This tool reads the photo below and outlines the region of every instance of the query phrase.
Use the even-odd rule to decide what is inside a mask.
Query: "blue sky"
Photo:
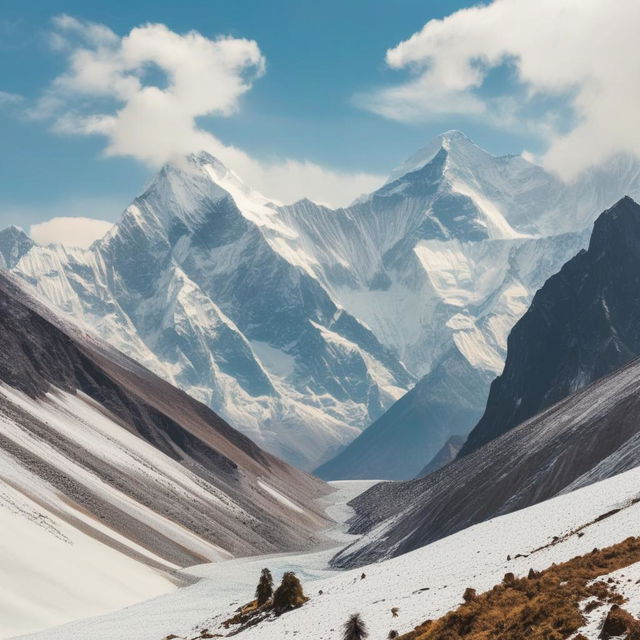
[[[494,153],[543,152],[553,138],[540,132],[570,131],[576,119],[567,96],[579,96],[581,83],[593,85],[588,69],[562,64],[564,50],[574,42],[544,28],[566,19],[567,37],[574,38],[578,53],[583,42],[593,42],[590,23],[583,25],[583,33],[571,28],[581,4],[572,0],[552,1],[508,0],[502,4],[514,11],[498,13],[487,2],[472,16],[457,11],[474,3],[445,0],[325,0],[321,3],[304,0],[196,0],[172,1],[4,0],[0,14],[0,92],[22,97],[0,101],[0,135],[3,142],[0,158],[0,225],[13,223],[25,226],[60,215],[82,215],[113,220],[156,170],[127,153],[105,158],[105,136],[57,134],[51,119],[28,117],[54,79],[68,70],[68,52],[51,49],[54,17],[64,14],[85,22],[105,25],[120,38],[145,23],[160,23],[179,35],[194,29],[210,40],[222,34],[254,41],[266,62],[266,70],[236,100],[233,115],[201,115],[194,121],[198,128],[212,133],[219,143],[238,148],[260,163],[288,160],[307,161],[339,173],[363,172],[382,176],[440,132],[453,128],[461,129],[483,147]],[[423,40],[405,42],[430,21],[452,15],[443,41],[426,27]],[[491,52],[488,44],[520,29],[523,35]],[[620,0],[621,11],[606,12],[627,23],[633,2]],[[468,78],[483,55],[481,82]],[[593,27],[608,35],[601,16],[594,12]],[[72,111],[77,104],[72,96],[61,108]],[[425,72],[424,60],[433,61],[434,73]],[[400,87],[400,94],[385,93],[384,87]],[[567,165],[566,151],[560,148],[556,155]],[[521,68],[518,76],[518,60],[534,63]],[[565,3],[564,12],[554,15],[555,7]],[[447,60],[457,61],[453,71],[447,69]],[[487,39],[486,23],[496,30]],[[537,28],[532,25],[537,15],[543,20]],[[385,60],[387,49],[394,49],[391,59]]]
[[[267,61],[266,72],[242,98],[239,111],[232,117],[205,117],[201,123],[226,143],[237,145],[257,157],[283,156],[309,160],[341,170],[358,170],[384,174],[437,133],[450,128],[462,128],[479,143],[496,152],[518,151],[523,143],[495,130],[454,117],[435,122],[412,124],[393,122],[352,105],[351,95],[398,75],[384,64],[385,50],[419,29],[429,18],[445,16],[466,3],[417,0],[394,1],[362,0],[313,2],[289,0],[262,1],[212,0],[112,2],[25,0],[3,3],[0,24],[0,89],[36,100],[46,85],[65,68],[64,58],[51,51],[48,42],[52,17],[62,13],[106,25],[120,35],[145,22],[159,22],[180,33],[194,29],[209,37],[222,33],[255,40]],[[104,139],[96,137],[63,136],[51,132],[49,123],[20,118],[6,109],[0,115],[1,157],[0,224],[27,224],[69,211],[73,216],[93,207],[97,216],[114,218],[147,181],[152,169],[131,158],[103,158]]]

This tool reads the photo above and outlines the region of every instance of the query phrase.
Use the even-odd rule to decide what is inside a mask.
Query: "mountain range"
[[[237,608],[241,598],[250,598],[266,553],[279,572],[295,569],[315,587],[308,602],[282,619],[262,611],[243,631],[258,638],[267,622],[285,632],[333,638],[336,623],[326,607],[346,615],[357,602],[372,618],[377,633],[390,624],[423,632],[462,598],[473,611],[477,585],[497,595],[522,582],[511,570],[529,570],[527,580],[545,590],[552,583],[537,572],[559,559],[590,570],[582,586],[621,567],[632,573],[623,584],[638,584],[639,539],[618,537],[637,526],[639,497],[632,483],[640,460],[640,333],[636,322],[640,276],[640,205],[626,195],[596,217],[595,208],[621,190],[636,194],[640,180],[637,162],[621,156],[567,185],[519,156],[491,157],[458,132],[448,132],[393,172],[385,186],[337,211],[306,200],[284,206],[254,193],[213,157],[201,152],[164,167],[111,231],[87,250],[37,245],[17,226],[0,231],[0,525],[10,544],[0,548],[0,565],[9,577],[0,584],[0,619],[9,620],[14,634],[162,596],[102,618],[95,637],[113,637],[132,624],[146,637],[211,637],[240,621],[251,608]],[[350,537],[326,526],[347,517],[346,500],[373,482],[339,484],[331,500],[327,484],[271,454],[267,448],[308,469],[324,459],[317,473],[325,478],[387,477],[351,501]],[[95,618],[53,630],[55,637],[84,637]],[[332,542],[352,541],[332,558],[334,570],[385,561],[356,572],[327,572]],[[591,610],[578,598],[571,629],[588,624]],[[591,551],[593,562],[574,556],[603,542],[613,547]],[[595,566],[619,553],[620,564]],[[489,628],[503,630],[501,617]]]
[[[452,435],[467,435],[482,415],[492,379],[502,371],[509,330],[526,310],[537,288],[588,241],[588,229],[595,216],[625,193],[640,196],[640,163],[622,155],[568,185],[520,156],[492,157],[459,132],[446,132],[393,172],[385,185],[343,209],[333,209],[305,200],[285,206],[257,194],[212,156],[202,152],[164,167],[108,234],[87,250],[36,245],[15,227],[0,232],[0,251],[4,264],[58,308],[94,328],[108,342],[205,403],[263,447],[302,468],[316,468],[321,478],[408,478],[418,473]]]
[[[126,608],[26,636],[30,638],[113,638],[128,633],[145,640],[161,637],[207,637],[238,633],[254,639],[277,633],[329,640],[335,636],[336,625],[358,610],[370,631],[382,637],[425,638],[436,628],[440,637],[464,637],[471,628],[491,637],[507,634],[516,637],[632,637],[620,622],[636,624],[640,577],[638,468],[640,361],[634,325],[640,255],[640,205],[625,197],[597,218],[588,245],[546,281],[510,334],[505,370],[492,386],[488,407],[503,431],[480,432],[486,440],[452,461],[462,439],[453,435],[418,480],[377,484],[351,502],[355,512],[350,531],[363,535],[333,557],[333,564],[352,571],[328,571],[324,563],[333,551],[317,549],[322,503],[337,519],[348,513],[341,501],[318,501],[326,490],[321,483],[266,454],[185,393],[176,390],[76,324],[53,312],[14,276],[0,278],[0,332],[6,345],[0,361],[2,458],[11,473],[0,494],[0,521],[12,540],[20,540],[16,578],[1,585],[3,607],[15,608],[17,593],[30,613],[57,607],[71,594],[77,607],[98,586],[103,598],[113,597],[114,583],[131,598],[133,589],[156,597]],[[266,561],[278,577],[293,568],[303,579],[308,602],[283,616],[262,613],[242,624],[255,605],[237,606],[253,596],[256,578]],[[238,531],[240,544],[264,534],[264,544],[311,545],[310,553],[279,554],[201,565],[186,572],[173,569],[196,554],[213,561],[229,558],[227,533]],[[24,582],[46,567],[46,584],[57,583],[65,588],[44,588],[35,605],[33,590],[24,592]],[[183,584],[188,577],[201,580],[187,588],[163,591],[158,578]],[[344,499],[369,482],[339,483]],[[256,519],[235,516],[242,503]],[[255,553],[256,547],[238,544],[239,553]],[[2,566],[15,567],[16,555],[3,559]]]

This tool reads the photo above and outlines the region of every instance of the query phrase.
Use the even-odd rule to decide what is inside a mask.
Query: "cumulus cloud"
[[[41,105],[44,110],[58,99],[66,109],[55,119],[58,130],[71,133],[102,134],[108,139],[107,155],[132,155],[150,163],[159,164],[176,155],[194,151],[202,142],[203,132],[196,127],[195,119],[199,116],[215,114],[228,115],[238,108],[238,98],[249,89],[253,80],[264,72],[265,62],[255,41],[233,38],[208,39],[193,31],[183,35],[176,34],[162,24],[150,24],[135,28],[127,35],[121,38],[103,25],[87,24],[69,16],[60,16],[55,21],[55,47],[68,54],[69,68],[56,79]],[[76,97],[111,100],[113,109],[86,113],[68,110],[69,103]],[[148,77],[155,73],[160,74],[155,83]],[[100,105],[92,103],[85,106],[89,109]],[[166,82],[166,86],[159,86],[159,82]]]
[[[60,244],[71,247],[87,248],[96,240],[104,236],[114,224],[107,221],[83,217],[57,217],[41,223],[31,225],[29,234],[37,244]]]
[[[104,219],[114,219],[127,205],[128,196],[120,196],[65,197],[47,202],[29,204],[0,201],[0,227],[10,224],[18,224],[25,228],[29,228],[30,235],[38,242],[43,244],[56,243],[71,246],[85,247],[103,235],[113,223]],[[41,222],[31,224],[36,219]]]
[[[640,153],[640,128],[637,121],[640,108],[640,60],[637,43],[637,25],[640,20],[640,4],[635,0],[496,0],[488,4],[460,10],[441,20],[430,20],[420,31],[386,52],[386,61],[391,68],[408,70],[410,79],[396,86],[383,88],[358,99],[359,104],[387,117],[402,120],[437,117],[444,113],[479,118],[497,126],[533,125],[549,144],[542,162],[568,180],[587,166],[605,160],[616,152]],[[488,97],[482,90],[490,71],[509,64],[516,76],[516,86],[509,86],[510,94]],[[527,110],[534,101],[550,97],[563,101],[571,110],[571,121],[560,126],[554,110]]]
[[[381,178],[367,174],[344,174],[307,162],[287,159],[271,162],[259,162],[241,149],[226,145],[198,125],[196,118],[209,115],[230,116],[239,108],[240,98],[265,71],[265,59],[255,41],[231,37],[208,38],[195,31],[179,35],[161,24],[147,24],[133,29],[122,38],[103,25],[85,22],[64,14],[55,19],[51,42],[53,48],[67,57],[68,65],[64,73],[58,76],[31,111],[32,117],[52,119],[55,131],[64,134],[99,135],[107,139],[105,154],[113,156],[132,156],[155,167],[189,152],[203,149],[212,152],[253,186],[269,196],[288,201],[305,196],[340,204],[379,184]]]

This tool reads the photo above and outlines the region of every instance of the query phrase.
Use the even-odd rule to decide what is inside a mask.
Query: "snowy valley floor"
[[[236,559],[222,562],[191,567],[181,572],[191,577],[201,578],[197,583],[119,610],[95,617],[86,618],[32,634],[18,636],[23,640],[120,640],[160,640],[170,633],[181,634],[187,637],[195,636],[194,629],[202,627],[199,623],[218,611],[226,611],[252,598],[260,571],[265,566],[270,567],[277,583],[284,571],[295,571],[305,585],[341,573],[328,568],[328,560],[341,548],[356,538],[344,533],[346,520],[352,515],[352,510],[346,503],[378,481],[365,481],[331,482],[337,491],[325,498],[327,504],[326,513],[337,522],[335,528],[327,533],[327,537],[335,541],[335,545],[319,551],[300,554],[277,554]],[[0,626],[0,638],[8,638],[3,634]]]
[[[24,638],[35,640],[161,640],[171,633],[186,638],[197,637],[204,627],[214,634],[228,634],[220,625],[238,606],[250,600],[261,568],[270,567],[277,582],[283,570],[293,570],[300,576],[310,601],[301,608],[242,632],[240,637],[249,640],[299,637],[308,640],[334,640],[340,637],[340,627],[350,613],[360,612],[369,629],[371,639],[386,638],[391,629],[407,632],[426,619],[439,617],[460,604],[466,586],[481,592],[500,582],[507,571],[521,577],[531,569],[541,570],[548,566],[640,534],[640,467],[615,477],[518,512],[482,523],[401,557],[350,571],[338,572],[326,569],[326,563],[332,552],[325,551],[309,554],[242,559],[192,568],[192,572],[205,578],[197,584],[105,616],[77,622]],[[634,615],[640,615],[640,563],[613,573],[614,579],[624,575],[616,588],[630,600],[623,606]],[[588,625],[580,632],[590,639],[596,639],[607,607],[600,607],[588,615]],[[331,507],[334,517],[347,515],[344,502],[347,492],[354,496],[353,483],[339,483],[341,500]],[[391,608],[398,608],[397,617],[392,617]]]

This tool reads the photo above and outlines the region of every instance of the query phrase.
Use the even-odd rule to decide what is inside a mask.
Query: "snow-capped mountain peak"
[[[214,205],[219,201],[228,197],[228,193],[215,178],[225,175],[225,167],[210,155],[206,157],[199,154],[189,156],[180,161],[167,164],[162,168],[146,191],[136,201],[146,203],[146,212],[155,216],[165,225],[179,220],[190,227],[201,222],[209,214],[215,210]]]
[[[12,225],[0,231],[0,266],[7,268],[13,268],[22,256],[30,250],[34,243],[32,239],[27,235],[23,229],[14,225]]]
[[[257,191],[253,189],[242,180],[239,175],[229,168],[217,158],[210,153],[204,150],[187,157],[188,162],[199,169],[221,188],[232,194],[236,198],[240,193],[245,198],[249,198],[257,203],[266,204],[272,203],[279,204],[278,202],[267,198]],[[237,205],[242,206],[239,201]]]
[[[496,158],[479,147],[457,130],[440,135],[429,145],[419,151],[391,174],[389,181],[374,193],[370,198],[402,198],[414,202],[413,209],[419,216],[417,221],[421,228],[419,233],[422,239],[449,239],[456,238],[462,241],[475,241],[485,238],[499,239],[523,237],[530,234],[516,229],[508,220],[509,210],[507,206],[514,180],[514,174],[520,167],[509,167],[511,158]]]
[[[446,132],[408,161],[396,179],[349,207],[333,210],[305,199],[284,207],[256,192],[209,152],[199,152],[165,166],[107,235],[85,253],[26,246],[6,263],[57,305],[87,321],[112,343],[205,402],[264,446],[305,467],[320,463],[371,423],[409,389],[418,377],[438,371],[432,378],[445,388],[454,372],[468,365],[481,372],[480,381],[500,370],[509,330],[527,307],[533,291],[586,241],[580,233],[561,235],[562,231],[579,229],[620,196],[619,188],[634,195],[640,192],[640,175],[630,165],[624,173],[604,168],[579,200],[578,186],[568,186],[519,156],[493,157],[459,132]],[[443,411],[444,438],[459,431],[447,410]],[[485,389],[476,388],[464,414],[474,413]],[[459,393],[448,396],[458,403]]]
[[[84,254],[34,248],[15,265],[16,272],[37,286],[41,294],[93,325],[109,340],[175,384],[208,403],[255,440],[301,466],[309,468],[347,442],[408,389],[414,379],[389,348],[381,344],[369,328],[345,310],[314,275],[312,252],[299,244],[302,230],[289,222],[276,205],[242,183],[241,179],[210,154],[201,152],[164,166],[143,194],[135,199],[112,230]]]
[[[393,182],[405,175],[419,170],[432,161],[440,151],[445,151],[448,155],[458,159],[488,156],[487,152],[479,147],[461,131],[451,130],[437,136],[426,145],[418,150],[392,171],[387,179],[386,184]]]

